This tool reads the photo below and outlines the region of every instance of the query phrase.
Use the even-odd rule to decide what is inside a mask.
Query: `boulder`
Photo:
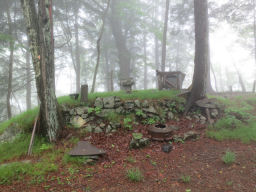
[[[139,100],[135,100],[134,103],[135,103],[135,107],[140,108],[141,106],[141,104]]]
[[[143,109],[144,108],[148,108],[149,106],[149,102],[146,100],[144,100],[141,105]]]
[[[137,139],[132,138],[132,139],[129,146],[130,146],[130,149],[137,149],[142,148],[150,144],[150,142],[149,138],[145,138]]]
[[[103,108],[104,104],[103,106],[103,99],[99,97],[97,98],[96,99],[94,105],[94,106],[99,108]]]
[[[83,118],[79,116],[76,116],[72,118],[70,124],[71,122],[72,126],[77,127],[75,128],[80,128],[84,126],[86,123],[86,122]]]
[[[105,109],[111,109],[115,108],[115,98],[117,97],[114,96],[109,97],[103,98],[103,105]]]
[[[135,105],[134,101],[132,100],[128,100],[124,102],[124,108],[127,110],[132,111],[134,109]]]
[[[99,127],[97,127],[94,129],[94,133],[102,133],[104,131]]]
[[[184,134],[183,139],[184,141],[192,139],[196,139],[201,135],[195,131],[190,131],[185,133]]]
[[[87,114],[88,112],[88,107],[77,107],[79,108],[75,108],[76,114],[78,115]]]
[[[218,110],[216,109],[212,109],[210,110],[210,114],[213,118],[217,118],[219,114]]]
[[[149,108],[144,108],[143,111],[147,113],[156,114],[158,114],[154,107],[152,106],[147,107]]]

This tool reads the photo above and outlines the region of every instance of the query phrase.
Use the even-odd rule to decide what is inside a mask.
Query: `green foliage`
[[[129,180],[134,181],[132,182],[137,182],[142,181],[144,177],[142,173],[139,169],[140,168],[132,168],[126,171],[128,172],[126,173]]]
[[[191,177],[187,175],[182,175],[181,177],[181,181],[184,183],[189,183],[191,179]]]
[[[88,108],[88,114],[92,114],[93,113],[98,114],[103,110],[99,107],[94,107],[96,108]]]
[[[220,129],[210,128],[207,132],[207,136],[211,138],[213,138],[220,141],[225,140],[235,139],[240,140],[245,143],[249,143],[251,141],[256,141],[256,123],[255,121],[251,121],[247,124],[241,124],[237,127],[231,130],[231,129],[222,128]]]
[[[9,184],[13,181],[15,180],[19,180],[23,179],[26,174],[28,173],[31,168],[32,167],[28,164],[15,162],[16,163],[11,163],[7,165],[4,165],[0,166],[0,184]]]
[[[142,110],[138,109],[140,110],[136,110],[136,114],[135,112],[136,116],[141,117],[143,117],[145,115]]]
[[[30,137],[32,136],[24,134],[17,137],[13,142],[9,143],[4,143],[0,145],[0,154],[4,154],[5,155],[0,155],[0,163],[10,159],[17,158],[21,156],[26,154],[27,152],[30,141]],[[41,149],[40,149],[43,144],[46,143],[45,139],[40,137],[36,137],[35,140],[33,147],[33,154],[37,154],[41,152]]]
[[[142,139],[143,135],[140,133],[132,133],[133,138],[136,140]]]
[[[146,124],[151,125],[156,123],[156,120],[154,118],[150,118],[146,120]]]
[[[53,148],[53,145],[51,144],[45,144],[45,143],[41,145],[40,150],[41,152],[49,150]]]
[[[224,129],[222,128],[227,129],[231,130],[236,128],[242,126],[242,122],[234,117],[234,116],[229,115],[225,117],[220,119],[221,120],[218,120],[214,126],[215,129],[217,130]]]
[[[80,166],[84,164],[85,164],[88,159],[88,157],[81,157],[77,156],[79,157],[74,157],[67,154],[66,153],[63,157],[63,162],[66,164],[70,163],[74,165]]]
[[[133,130],[133,123],[131,122],[133,122],[131,118],[130,117],[126,117],[125,119],[124,117],[124,127],[129,130]]]
[[[225,154],[222,158],[222,160],[224,163],[229,165],[235,162],[236,158],[236,156],[234,152],[227,150]]]
[[[69,96],[61,96],[63,97],[58,97],[57,100],[59,104],[63,104],[73,106],[77,106],[81,105],[79,97],[77,100],[76,100],[72,98]]]

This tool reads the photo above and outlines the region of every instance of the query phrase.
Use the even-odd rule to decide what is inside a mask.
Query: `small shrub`
[[[133,129],[132,124],[132,119],[130,117],[126,117],[125,119],[124,117],[124,127],[129,130],[132,130]]]
[[[127,175],[128,179],[134,182],[138,182],[143,180],[144,177],[141,171],[137,168],[132,168],[128,170],[127,171]]]
[[[222,158],[222,160],[224,163],[229,165],[235,162],[236,158],[236,156],[234,152],[228,150],[228,152],[227,150],[225,154]]]
[[[157,121],[153,118],[149,118],[149,120],[148,118],[146,123],[149,125],[155,124],[156,122]]]
[[[49,144],[45,144],[45,143],[41,145],[40,150],[41,152],[49,150],[53,148],[53,145]]]
[[[191,179],[191,177],[187,175],[182,175],[181,177],[181,181],[184,183],[189,183]]]
[[[142,139],[143,135],[140,133],[132,133],[133,138],[136,140]]]
[[[88,159],[88,157],[73,157],[67,154],[66,153],[63,157],[63,162],[66,164],[70,163],[75,165],[80,166],[84,164],[85,164]]]
[[[136,110],[136,116],[141,117],[143,117],[145,115],[142,110]]]

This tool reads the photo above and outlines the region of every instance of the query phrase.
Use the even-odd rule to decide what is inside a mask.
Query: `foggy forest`
[[[200,191],[205,192],[256,192],[256,77],[256,0],[0,0],[0,192],[22,191],[113,192],[165,192],[169,191],[186,192]]]

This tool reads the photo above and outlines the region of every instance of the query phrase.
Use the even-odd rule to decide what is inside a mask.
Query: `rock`
[[[134,109],[135,105],[134,101],[132,100],[126,100],[124,103],[124,107],[125,109],[130,111]]]
[[[172,151],[173,147],[172,144],[168,143],[170,144],[164,144],[162,147],[162,151],[166,153],[170,153],[168,152]]]
[[[99,127],[100,125],[100,128],[105,128],[106,125],[104,123],[100,123]]]
[[[143,111],[147,113],[158,114],[154,107],[152,106],[147,107],[149,108],[144,108]]]
[[[143,109],[144,108],[148,108],[149,106],[149,102],[146,100],[144,100],[141,105]]]
[[[91,125],[87,125],[84,130],[86,132],[91,132],[89,133],[93,132],[93,127]]]
[[[109,125],[108,125],[105,132],[108,133],[110,133],[112,129],[113,128]]]
[[[81,116],[85,121],[88,117],[88,114],[82,114]]]
[[[107,117],[109,113],[115,113],[115,109],[104,109],[100,110],[100,112],[94,114],[98,117],[102,117],[100,118]]]
[[[137,139],[132,138],[131,142],[130,143],[130,149],[137,149],[142,148],[150,144],[150,142],[149,138],[145,138]]]
[[[110,127],[111,125],[112,129],[116,129],[114,130],[121,128],[121,123],[115,122],[110,122]]]
[[[219,114],[218,110],[216,109],[211,109],[210,113],[213,118],[217,118]]]
[[[108,109],[112,109],[115,108],[115,96],[113,96],[109,97],[103,98],[103,104],[104,108]]]
[[[12,142],[18,135],[22,133],[22,130],[18,128],[19,127],[14,124],[13,124],[5,130],[0,136],[0,143],[7,142]]]
[[[79,128],[83,127],[86,123],[86,122],[83,118],[79,116],[76,116],[71,119],[71,123],[74,127]]]
[[[115,97],[115,106],[113,107],[117,108],[121,106],[122,104],[121,99],[119,97]]]
[[[96,99],[94,105],[94,106],[99,108],[103,108],[104,104],[103,106],[103,99],[99,97],[97,98]]]
[[[123,114],[125,110],[124,109],[124,108],[120,106],[121,107],[119,107],[114,111],[119,114]]]
[[[184,134],[183,138],[184,142],[185,140],[196,139],[200,136],[200,134],[194,131],[190,131],[185,133]]]
[[[79,115],[85,114],[88,113],[88,107],[77,107],[79,108],[75,108],[76,114]]]
[[[97,127],[94,129],[94,133],[102,133],[104,131],[99,127]]]
[[[189,116],[186,116],[186,119],[191,121],[193,119]]]
[[[71,109],[69,112],[70,115],[72,116],[76,115],[76,110],[75,109]]]
[[[141,106],[141,104],[139,100],[135,100],[134,103],[135,103],[135,107],[140,108]]]
[[[174,114],[172,112],[168,112],[167,115],[168,120],[170,120],[174,119]]]
[[[70,112],[70,108],[68,107],[66,106],[68,105],[62,104],[61,107],[62,112],[67,113],[69,113]]]

